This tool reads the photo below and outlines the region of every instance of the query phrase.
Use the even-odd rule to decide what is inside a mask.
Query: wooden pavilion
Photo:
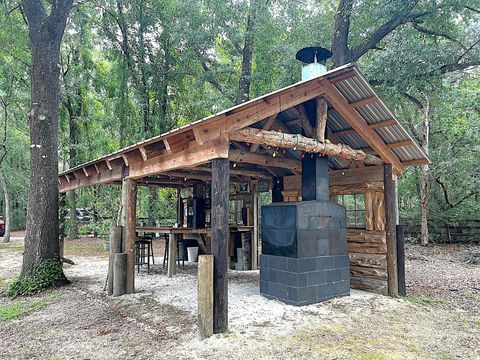
[[[84,186],[121,184],[124,215],[123,251],[127,254],[127,292],[134,292],[134,276],[137,186],[154,186],[182,188],[202,184],[211,185],[211,245],[209,249],[214,256],[214,326],[217,332],[227,328],[228,215],[230,183],[249,183],[249,198],[246,203],[250,210],[246,225],[252,226],[252,268],[257,268],[258,251],[258,190],[266,183],[270,184],[273,202],[296,201],[302,198],[300,176],[302,169],[302,159],[306,156],[328,155],[329,163],[330,195],[333,199],[348,195],[363,194],[364,207],[353,216],[364,216],[361,228],[348,228],[347,234],[350,263],[351,286],[392,295],[398,295],[397,243],[396,228],[398,222],[396,184],[396,178],[403,173],[404,167],[430,163],[425,153],[378,96],[354,64],[348,64],[306,81],[302,81],[195,122],[135,144],[61,173],[58,180],[60,192],[67,192]]]

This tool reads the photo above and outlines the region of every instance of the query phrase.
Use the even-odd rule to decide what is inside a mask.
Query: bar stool
[[[151,245],[151,241],[143,239],[144,238],[137,238],[135,242],[136,253],[135,260],[135,265],[137,265],[137,272],[140,273],[140,269],[142,265],[147,265],[147,274],[149,274],[150,268]]]
[[[154,233],[144,233],[144,235],[142,237],[143,240],[149,241],[150,252],[152,259],[152,265],[156,264],[155,263],[154,257],[153,246]]]
[[[163,264],[163,268],[165,268],[165,265],[168,260],[168,256],[169,240],[169,236],[168,234],[164,234],[165,245],[164,250]],[[176,258],[179,268],[180,266],[180,261],[182,261],[182,267],[184,270],[184,266],[185,260],[183,255],[183,253],[181,259],[180,256],[179,249],[179,245],[182,240],[178,240],[177,238],[177,247],[176,251],[177,255],[177,260]]]

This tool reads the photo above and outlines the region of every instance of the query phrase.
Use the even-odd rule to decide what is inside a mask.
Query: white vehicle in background
[[[91,222],[93,218],[88,209],[84,208],[77,208],[76,211],[76,217],[77,221],[82,222]],[[70,212],[69,210],[65,210],[65,219],[70,219]]]

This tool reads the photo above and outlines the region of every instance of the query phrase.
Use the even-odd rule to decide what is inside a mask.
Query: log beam
[[[366,153],[360,150],[355,150],[345,145],[334,144],[327,142],[322,143],[315,139],[308,138],[297,134],[286,134],[274,131],[266,131],[253,128],[245,128],[229,135],[232,140],[252,143],[265,144],[273,147],[292,148],[310,153],[316,153],[324,155],[343,158],[349,160],[356,160],[365,162],[368,165],[376,165],[383,164],[383,161],[377,157]]]
[[[275,121],[277,117],[277,114],[271,116],[266,119],[265,123],[262,128],[265,130],[270,130]],[[258,149],[260,145],[258,144],[251,144],[250,148],[250,152],[256,152]]]

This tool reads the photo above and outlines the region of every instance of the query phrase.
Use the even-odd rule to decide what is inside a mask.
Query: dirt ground
[[[479,246],[438,246],[426,248],[408,246],[406,250],[407,297],[399,299],[353,290],[350,296],[315,305],[296,307],[265,299],[258,294],[258,272],[229,272],[229,332],[203,340],[198,339],[196,325],[196,266],[188,263],[172,280],[167,278],[162,267],[160,242],[155,244],[156,263],[151,274],[141,273],[136,276],[136,293],[116,298],[107,297],[103,291],[107,265],[106,254],[99,239],[86,238],[66,243],[66,256],[75,262],[75,266],[65,265],[65,271],[72,284],[32,297],[12,300],[0,295],[0,310],[19,303],[31,310],[22,316],[5,320],[0,317],[0,359],[476,359],[480,359],[480,266],[468,263],[469,254],[480,251]],[[20,271],[23,247],[22,233],[14,235],[11,244],[0,244],[0,293],[8,286],[8,282]]]

